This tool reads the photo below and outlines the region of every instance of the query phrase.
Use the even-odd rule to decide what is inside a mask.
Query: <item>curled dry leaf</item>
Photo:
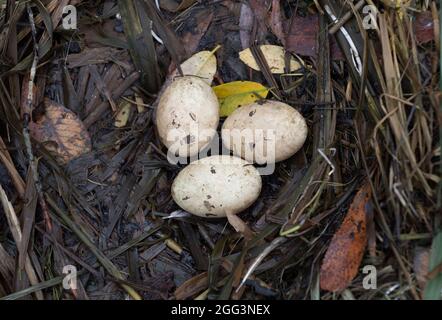
[[[181,68],[184,76],[189,75],[197,76],[201,78],[211,86],[217,67],[217,61],[214,52],[216,49],[212,51],[201,51],[195,54],[187,60],[181,64]],[[175,70],[173,76],[178,76],[179,74],[178,70]]]
[[[248,81],[235,81],[212,87],[220,103],[220,117],[226,117],[228,116],[239,107],[256,101],[261,99],[265,99],[268,95],[269,89],[265,87],[261,84],[256,82]]]
[[[282,74],[286,72],[284,70],[285,66],[285,50],[283,47],[274,45],[261,45],[260,48],[263,54],[272,73],[277,74]],[[251,68],[255,70],[260,71],[259,67],[249,47],[239,53],[239,56],[242,61]],[[294,71],[300,69],[301,65],[292,57],[290,59],[290,71]]]
[[[319,29],[319,18],[317,14],[313,15],[308,15],[304,17],[303,16],[293,15],[292,20],[288,23],[286,28],[287,32],[285,36],[285,47],[288,51],[304,56],[316,57],[318,52],[318,45],[317,40]],[[334,60],[343,60],[344,56],[334,36],[330,40],[330,44],[331,58]]]
[[[32,137],[41,143],[45,145],[46,149],[54,155],[59,162],[65,164],[71,160],[91,150],[91,140],[87,130],[79,118],[74,113],[63,106],[46,98],[44,102],[45,114],[38,119],[34,119],[36,122],[31,122],[29,126]]]
[[[342,224],[333,237],[323,260],[320,272],[320,285],[321,289],[334,292],[340,291],[346,288],[351,282],[358,272],[359,267],[363,257],[367,241],[366,226],[366,208],[371,196],[371,189],[367,182],[358,192],[355,197]]]

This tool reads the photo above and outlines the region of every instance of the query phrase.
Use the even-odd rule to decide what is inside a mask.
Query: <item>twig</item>
[[[5,167],[8,172],[17,191],[20,197],[23,198],[25,194],[25,184],[23,180],[14,165],[11,158],[9,153],[1,137],[0,138],[0,161]]]
[[[275,90],[274,94],[276,95],[278,99],[282,99],[283,97],[278,85],[273,75],[270,70],[270,68],[266,59],[260,48],[260,46],[253,44],[250,48],[251,51],[253,56],[259,67],[264,76],[264,77],[271,87]]]
[[[21,247],[22,238],[22,233],[20,227],[20,223],[14,209],[0,183],[0,201],[2,205],[4,211],[13,237],[16,244],[17,248]],[[34,286],[38,285],[39,281],[34,268],[32,265],[31,260],[28,254],[29,253],[25,253],[25,265],[24,265],[26,273],[28,276],[30,283]],[[35,294],[38,300],[43,300],[44,298],[42,291],[35,291]]]
[[[338,29],[341,31],[347,42],[350,47],[350,51],[352,59],[353,64],[355,69],[358,73],[360,76],[362,73],[362,63],[357,48],[347,30],[344,26],[342,26]],[[324,8],[332,21],[336,25],[339,23],[337,18],[333,13],[331,9],[328,5],[324,5]]]
[[[352,18],[354,13],[353,10],[350,10],[342,16],[329,30],[329,34],[332,35],[338,31],[344,24]],[[356,11],[360,9],[365,4],[365,0],[361,0],[355,4],[354,8]]]
[[[283,237],[277,237],[265,248],[259,256],[257,256],[247,271],[238,287],[235,292],[239,292],[239,291],[249,277],[263,260],[269,254],[276,248],[287,240],[287,238]]]
[[[49,233],[52,231],[52,224],[50,219],[47,205],[43,193],[43,189],[39,178],[37,162],[34,156],[30,136],[29,126],[33,105],[33,93],[34,83],[39,57],[39,50],[38,43],[36,39],[36,29],[33,14],[30,5],[27,3],[27,11],[31,28],[31,32],[34,44],[34,57],[30,73],[28,85],[28,93],[26,102],[22,113],[23,117],[23,135],[26,148],[26,152],[29,160],[37,192],[40,205],[43,212],[46,227]]]

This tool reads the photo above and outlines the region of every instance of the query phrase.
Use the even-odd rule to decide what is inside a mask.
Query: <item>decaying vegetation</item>
[[[442,205],[441,163],[440,30],[440,1],[238,0],[159,0],[38,0],[26,1],[0,0],[0,263],[0,299],[254,299],[439,299],[442,286],[442,236],[440,232]],[[171,76],[180,76],[182,61],[205,49],[218,58],[212,86],[243,80],[248,82],[218,89],[223,116],[231,112],[231,91],[248,101],[252,90],[258,96],[282,101],[296,108],[306,118],[310,134],[301,152],[277,165],[274,174],[263,177],[263,191],[254,205],[238,216],[246,223],[235,229],[224,219],[207,220],[184,213],[171,199],[170,186],[181,167],[168,162],[154,125],[157,98]],[[271,69],[260,45],[277,45],[285,52],[282,74]],[[64,272],[70,264],[78,269],[77,289],[63,289]],[[365,289],[363,267],[374,265],[378,278],[375,289]],[[67,29],[64,22],[73,24],[78,16],[77,29]],[[243,60],[253,58],[257,67],[251,68]],[[63,11],[70,4],[76,11]]]

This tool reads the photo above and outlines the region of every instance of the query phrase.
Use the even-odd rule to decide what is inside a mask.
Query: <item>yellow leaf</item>
[[[114,122],[115,127],[120,128],[124,127],[126,126],[129,119],[130,114],[131,110],[131,103],[125,100],[123,100],[120,104],[119,109],[120,109],[115,118],[115,124]]]
[[[212,87],[219,100],[220,104],[220,117],[227,117],[240,106],[252,103],[256,101],[267,97],[269,90],[261,84],[259,83],[248,81],[236,81]]]
[[[143,99],[141,96],[135,93],[134,95],[138,113],[143,113],[146,109]]]
[[[285,73],[284,69],[285,65],[285,50],[283,47],[274,45],[261,45],[260,48],[266,60],[271,72],[275,74],[281,74]],[[251,68],[255,70],[260,71],[260,69],[252,54],[251,50],[248,48],[239,53],[239,56],[242,61]],[[290,72],[300,69],[301,65],[291,56],[290,63]]]
[[[206,81],[210,86],[212,82],[217,69],[217,62],[216,58],[214,54],[218,47],[211,51],[201,51],[195,54],[181,64],[181,68],[184,75],[191,75],[196,76],[201,78]],[[179,76],[179,71],[175,69],[173,76]]]

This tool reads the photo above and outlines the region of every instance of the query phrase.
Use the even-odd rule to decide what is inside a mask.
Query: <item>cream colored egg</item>
[[[191,163],[181,171],[175,179],[172,186],[172,197],[179,206],[186,211],[198,216],[212,218],[225,217],[227,212],[234,214],[238,213],[244,210],[254,203],[258,197],[260,193],[262,185],[262,181],[258,171],[252,164],[240,158],[227,155],[219,155],[205,158],[195,161]]]
[[[222,130],[222,135],[223,145],[235,154],[250,162],[254,162],[260,164],[272,163],[282,161],[287,159],[296,153],[303,145],[306,139],[308,131],[305,119],[296,109],[284,103],[271,100],[261,100],[241,107],[234,111],[225,121]]]
[[[159,135],[162,142],[169,150],[170,154],[185,157],[197,155],[203,149],[208,145],[215,135],[219,120],[219,105],[217,97],[210,86],[203,80],[197,77],[189,76],[175,78],[164,91],[160,98],[156,114],[156,124]]]

